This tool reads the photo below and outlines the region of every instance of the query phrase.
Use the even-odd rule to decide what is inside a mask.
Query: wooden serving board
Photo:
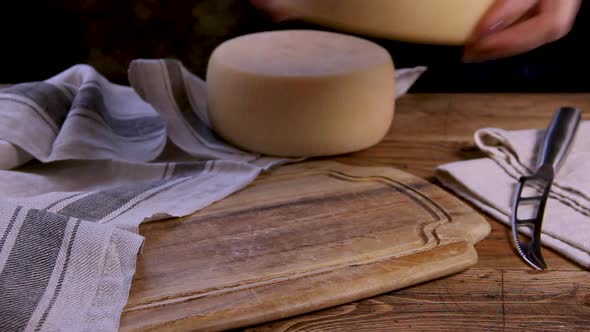
[[[392,168],[350,166],[328,161],[316,161],[281,167],[262,176],[247,188],[189,217],[145,224],[140,230],[146,241],[132,285],[130,297],[121,321],[121,330],[214,331],[243,327],[297,315],[370,297],[465,270],[477,262],[477,254],[473,246],[489,234],[490,226],[485,219],[465,204],[429,182]]]

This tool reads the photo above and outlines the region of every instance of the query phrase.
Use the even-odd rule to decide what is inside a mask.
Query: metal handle
[[[556,111],[550,125],[547,130],[540,157],[539,166],[551,164],[553,166],[555,173],[559,169],[573,142],[577,128],[581,120],[581,114],[578,109],[571,107],[562,107]]]

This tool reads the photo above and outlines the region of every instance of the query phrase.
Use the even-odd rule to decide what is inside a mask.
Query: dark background
[[[299,22],[273,23],[266,16],[252,8],[247,0],[196,0],[190,1],[122,0],[55,0],[51,1],[3,1],[0,7],[0,32],[2,37],[0,57],[0,83],[15,83],[45,79],[75,64],[86,63],[93,66],[113,82],[127,84],[127,68],[130,61],[139,58],[177,58],[196,74],[204,78],[208,57],[215,47],[227,39],[249,33],[268,30],[299,28],[328,29]],[[572,32],[561,40],[520,56],[477,64],[464,64],[460,62],[462,48],[412,44],[368,38],[382,44],[390,50],[397,68],[426,65],[429,69],[413,88],[411,92],[590,92],[590,63],[590,52],[586,47],[590,3],[583,1],[582,9]]]

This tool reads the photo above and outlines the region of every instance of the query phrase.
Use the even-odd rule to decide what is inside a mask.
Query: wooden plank
[[[553,271],[545,273],[523,273],[519,271],[508,270],[503,273],[503,293],[505,320],[504,325],[506,331],[513,331],[525,329],[529,331],[586,331],[590,329],[590,273],[577,271]]]
[[[433,281],[385,295],[304,316],[246,329],[250,332],[291,331],[322,331],[326,330],[339,331],[502,331],[503,323],[502,288],[502,277],[499,271],[491,269],[471,269],[458,275]]]
[[[310,331],[324,330],[344,331],[510,331],[585,331],[590,325],[590,274],[582,271],[554,271],[546,273],[524,273],[518,270],[486,269],[473,268],[463,273],[384,295],[303,316],[250,328],[245,330],[249,332]]]

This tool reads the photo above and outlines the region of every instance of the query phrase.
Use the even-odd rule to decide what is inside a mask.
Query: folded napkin
[[[478,148],[486,154],[487,158],[457,162],[441,166],[436,169],[437,179],[445,186],[503,223],[510,224],[512,205],[518,185],[518,178],[523,175],[530,175],[537,166],[539,149],[544,138],[545,130],[535,129],[508,131],[496,128],[483,128],[475,132],[475,141]],[[553,249],[586,268],[590,268],[590,171],[590,122],[582,122],[568,157],[557,174],[546,207],[541,239],[543,245]],[[521,233],[530,236],[530,231],[521,227]]]
[[[128,296],[137,256],[144,239],[137,230],[142,222],[189,215],[241,189],[253,181],[262,171],[301,159],[272,158],[239,150],[220,139],[212,130],[206,108],[205,82],[193,75],[177,60],[135,60],[129,68],[130,87],[113,84],[88,65],[77,65],[45,81],[17,84],[0,90],[0,331],[116,331]],[[397,72],[400,82],[398,95],[404,94],[425,69],[418,68]]]

